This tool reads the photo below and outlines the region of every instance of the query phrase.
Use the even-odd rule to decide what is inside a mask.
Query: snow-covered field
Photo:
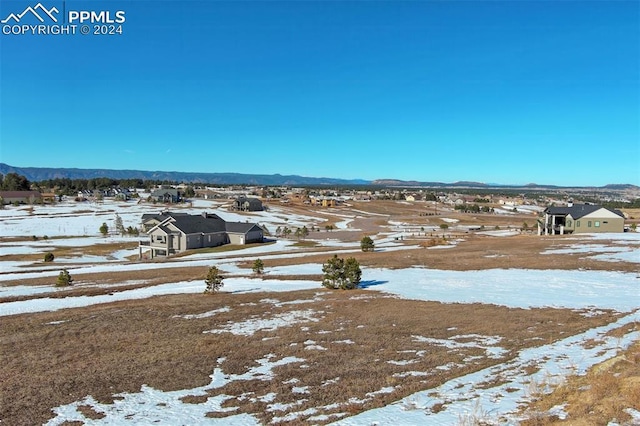
[[[549,307],[593,310],[612,309],[625,313],[617,322],[535,348],[523,350],[512,360],[487,369],[453,379],[436,388],[424,390],[387,406],[349,417],[345,413],[329,418],[320,415],[322,407],[297,413],[289,407],[288,414],[275,420],[292,421],[301,416],[310,416],[310,422],[333,420],[340,425],[430,424],[439,425],[460,424],[468,419],[479,418],[502,424],[517,424],[517,407],[531,398],[530,386],[559,383],[568,375],[584,373],[589,367],[612,357],[640,338],[638,330],[616,338],[606,334],[611,329],[640,321],[640,279],[639,274],[615,271],[616,261],[640,262],[640,234],[577,237],[566,247],[546,251],[542,254],[578,253],[611,261],[611,271],[588,271],[501,269],[473,271],[449,271],[414,267],[397,270],[363,267],[363,286],[370,292],[384,292],[402,298],[450,303],[487,303],[517,308]],[[231,396],[220,395],[199,403],[185,403],[181,398],[188,395],[199,396],[233,381],[273,379],[273,367],[294,363],[304,363],[304,359],[268,354],[243,374],[226,374],[220,367],[222,360],[212,361],[211,383],[201,387],[167,392],[144,386],[136,393],[121,394],[110,404],[99,403],[90,396],[54,409],[55,417],[47,424],[60,425],[68,421],[81,421],[87,424],[202,424],[247,425],[258,424],[257,419],[247,414],[228,415],[219,419],[204,416],[211,412],[232,412],[235,408],[221,405]],[[123,205],[106,202],[87,206],[73,204],[34,208],[33,215],[24,208],[0,210],[0,236],[61,236],[48,240],[0,243],[0,256],[41,253],[57,246],[82,247],[109,242],[128,241],[124,237],[98,237],[98,229],[104,221],[112,228],[116,210],[126,225],[137,226],[141,215],[149,211],[148,207],[130,203]],[[290,242],[280,241],[275,244],[215,255],[199,254],[160,264],[130,264],[124,260],[128,252],[114,253],[110,256],[83,258],[75,273],[121,271],[148,268],[215,265],[234,276],[225,279],[224,290],[233,293],[256,292],[281,292],[319,288],[315,280],[265,280],[253,278],[239,265],[259,253],[264,260],[270,256],[303,257],[309,253],[296,253]],[[59,267],[48,270],[29,270],[29,262],[0,261],[0,297],[39,296],[31,299],[0,304],[0,316],[65,309],[161,295],[202,292],[202,282],[176,282],[96,296],[47,297],[54,289],[48,286],[2,285],[23,279],[57,275]],[[211,333],[251,333],[266,327],[276,328],[285,323],[321,320],[317,312],[302,309],[287,317],[275,317],[267,322],[247,321],[210,330]],[[252,215],[251,219],[273,230],[278,226],[300,226],[321,223],[324,219],[312,216],[292,215],[279,207]],[[302,262],[297,265],[275,267],[268,270],[267,275],[318,275],[322,265]],[[497,353],[501,351],[499,339],[494,336],[476,336],[472,344]],[[357,245],[326,239],[320,243],[343,253],[360,250]],[[199,201],[186,212],[199,213],[204,209],[213,210],[218,204],[208,201]],[[78,409],[87,405],[105,416],[100,419],[89,419]],[[375,247],[381,250],[398,250],[406,248],[389,237],[385,244]],[[216,210],[224,219],[247,221],[246,215]],[[337,228],[349,229],[354,217],[342,214]],[[415,336],[426,343],[450,345],[461,344],[454,340],[435,342],[428,336]],[[527,373],[532,360],[541,368],[535,373]],[[502,378],[499,385],[486,386],[495,375]],[[309,350],[324,350],[310,341],[305,343]],[[302,378],[297,390],[304,399],[305,388]],[[444,401],[447,405],[446,411],[431,410]],[[508,237],[511,233],[501,231],[487,234]],[[614,237],[615,246],[599,242]],[[268,403],[274,395],[258,396]],[[273,403],[269,408],[275,412],[282,409]],[[378,393],[390,392],[390,388],[381,388]],[[213,317],[217,311],[201,313]]]

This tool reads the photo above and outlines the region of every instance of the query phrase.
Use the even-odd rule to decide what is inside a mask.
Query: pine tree
[[[346,261],[334,254],[333,258],[329,259],[323,266],[322,270],[324,274],[322,283],[324,287],[331,289],[343,289],[347,290],[357,288],[360,283],[362,273],[359,264],[355,258],[347,258]]]
[[[347,258],[344,264],[344,280],[342,289],[354,289],[358,287],[361,281],[361,277],[362,273],[359,264],[355,258],[351,257]]]
[[[126,232],[125,228],[123,224],[122,218],[116,213],[115,222],[115,227],[116,231],[119,235],[124,236]]]
[[[309,234],[309,231],[307,227],[305,226],[301,227],[303,228],[296,228],[296,230],[294,234],[298,239],[298,240],[306,238]]]
[[[205,294],[213,294],[218,292],[223,286],[223,281],[224,277],[220,274],[219,270],[215,265],[209,268],[207,275],[205,279],[206,288],[205,290]]]
[[[335,255],[327,261],[322,267],[323,277],[323,286],[330,289],[336,289],[341,287],[343,279],[344,273],[344,260]]]
[[[264,264],[261,259],[257,259],[254,261],[253,268],[253,272],[259,275],[263,273],[264,271]]]
[[[364,252],[374,251],[375,246],[373,240],[368,236],[364,236],[361,240],[361,250]]]
[[[106,223],[104,223],[100,226],[99,230],[102,235],[106,237],[108,235],[108,231],[109,229]]]

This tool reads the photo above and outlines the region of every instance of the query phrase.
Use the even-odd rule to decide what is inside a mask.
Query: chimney
[[[571,199],[569,199],[567,205],[567,207],[573,207],[573,200]]]

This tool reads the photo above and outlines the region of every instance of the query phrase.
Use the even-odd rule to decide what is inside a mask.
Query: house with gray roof
[[[168,204],[175,203],[182,201],[182,193],[177,189],[170,188],[170,189],[161,188],[156,190],[151,193],[150,197],[152,201]]]
[[[548,235],[582,233],[613,233],[624,232],[624,216],[622,212],[597,205],[585,204],[576,204],[570,203],[566,206],[558,207],[552,206],[544,210],[544,217],[538,221],[538,235]]]
[[[241,211],[263,211],[263,206],[262,201],[258,199],[244,196],[239,196],[241,197],[236,198],[234,202],[234,209]]]
[[[141,259],[144,252],[150,253],[150,257],[167,256],[193,249],[219,246],[226,244],[232,244],[243,245],[253,243],[262,242],[264,237],[264,230],[256,223],[228,222],[216,215],[204,212],[200,215],[193,215],[181,213],[162,212],[157,216],[143,215],[143,229],[148,229],[149,241],[140,241],[139,252]]]

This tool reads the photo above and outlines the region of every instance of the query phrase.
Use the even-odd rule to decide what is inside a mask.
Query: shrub
[[[215,265],[209,268],[206,278],[205,276],[205,282],[206,286],[204,294],[213,294],[218,292],[223,286],[223,281],[224,277],[220,274],[219,270]]]
[[[69,272],[65,269],[63,269],[60,273],[57,279],[56,286],[57,287],[63,287],[70,286],[73,281],[73,280]]]
[[[126,234],[127,234],[130,236],[137,236],[139,235],[139,231],[138,229],[131,226],[128,226],[126,230]]]
[[[44,262],[52,262],[54,259],[54,254],[50,252],[46,252],[44,256]]]
[[[100,233],[104,236],[107,236],[109,228],[108,228],[107,224],[103,222],[99,229]]]

